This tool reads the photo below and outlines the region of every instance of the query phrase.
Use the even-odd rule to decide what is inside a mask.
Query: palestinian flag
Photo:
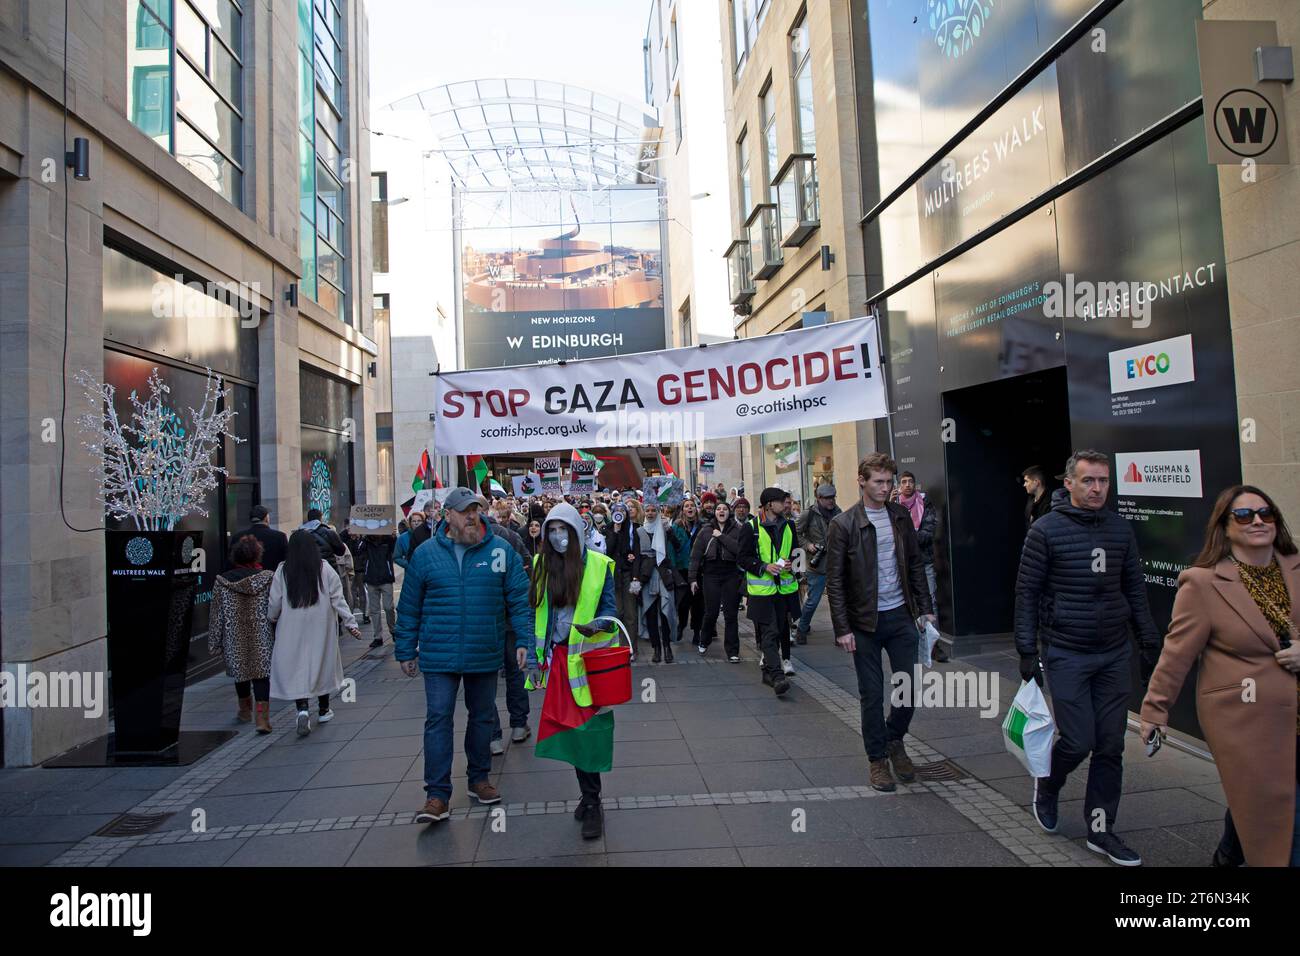
[[[470,487],[477,492],[481,487],[488,474],[488,469],[486,463],[481,455],[468,455],[466,459],[467,471],[471,479]]]
[[[418,492],[430,486],[429,483],[431,471],[432,471],[428,452],[426,448],[422,453],[417,469],[417,471],[411,485],[413,491]]]
[[[598,460],[597,456],[582,450],[574,449],[571,456],[571,461],[594,461]]]
[[[612,709],[577,706],[567,680],[567,646],[554,645],[535,749],[535,756],[563,761],[582,771],[597,773],[612,771],[614,736],[614,717]]]
[[[668,460],[663,454],[661,450],[658,450],[658,455],[661,465],[661,467],[665,475],[673,476],[676,474]]]

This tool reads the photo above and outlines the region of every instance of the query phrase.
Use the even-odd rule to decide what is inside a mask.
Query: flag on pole
[[[413,491],[417,492],[430,486],[429,483],[431,468],[429,456],[426,448],[422,453],[417,469],[417,471],[411,485]]]
[[[468,455],[466,459],[467,471],[471,477],[471,488],[476,491],[479,491],[484,480],[487,476],[488,470],[486,463],[481,455]]]
[[[673,476],[676,474],[668,460],[663,454],[661,450],[658,450],[658,455],[661,465],[661,467],[665,475]]]
[[[595,455],[585,451],[577,449],[573,449],[571,457],[571,461],[593,461],[598,460]]]

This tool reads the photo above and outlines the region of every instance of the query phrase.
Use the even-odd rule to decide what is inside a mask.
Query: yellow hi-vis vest
[[[798,582],[788,562],[779,579],[779,583],[773,581],[770,575],[756,576],[746,572],[746,592],[752,596],[767,596],[791,594],[798,592]],[[789,562],[793,546],[793,535],[789,523],[784,526],[779,554],[774,554],[772,537],[761,523],[756,528],[759,558],[764,565],[775,563],[778,557]]]
[[[586,549],[584,571],[567,644],[567,677],[576,705],[589,708],[593,704],[581,653],[606,647],[618,639],[618,630],[586,637],[576,630],[576,625],[589,624],[595,617],[607,575],[613,563],[612,559],[591,549]],[[549,618],[548,595],[544,592],[535,613],[535,646],[538,663],[544,665],[545,647]],[[526,680],[526,690],[546,687],[549,671],[543,671],[540,683],[534,686],[531,679]],[[534,555],[534,568],[542,556]]]

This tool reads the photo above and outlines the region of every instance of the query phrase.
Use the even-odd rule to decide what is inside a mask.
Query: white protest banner
[[[887,408],[875,319],[865,318],[713,345],[509,369],[506,386],[500,368],[441,373],[436,378],[437,451],[442,454],[497,454],[541,451],[568,445],[615,447],[672,444],[885,417]]]
[[[541,490],[545,492],[563,492],[560,474],[560,459],[556,457],[539,457],[534,459],[534,472],[541,478]]]
[[[426,505],[431,501],[435,500],[434,493],[435,489],[422,489],[416,493],[411,508],[411,512],[423,511]]]
[[[512,480],[513,492],[516,497],[529,497],[540,493],[541,487],[541,477],[535,472],[530,472],[521,476],[514,476]]]

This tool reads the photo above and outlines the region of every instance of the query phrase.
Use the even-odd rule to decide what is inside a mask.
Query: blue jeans
[[[808,589],[807,597],[798,624],[798,632],[805,634],[810,630],[811,620],[822,598],[826,584],[826,574],[809,571],[806,575],[806,581]]]
[[[464,739],[468,768],[468,782],[471,786],[487,780],[491,768],[490,743],[495,703],[497,672],[465,674],[443,673],[424,673],[427,707],[424,737],[425,768],[424,775],[426,794],[449,802],[451,795],[451,767],[453,759],[453,725],[455,701],[460,683],[464,682],[466,706],[469,716]]]
[[[525,688],[526,673],[517,666],[517,652],[512,640],[508,640],[505,647],[504,664],[506,675],[506,701],[511,728],[521,728],[527,726],[529,714],[529,703],[528,694]],[[492,711],[493,727],[492,740],[502,739],[503,734],[499,713],[496,708],[494,698]]]

